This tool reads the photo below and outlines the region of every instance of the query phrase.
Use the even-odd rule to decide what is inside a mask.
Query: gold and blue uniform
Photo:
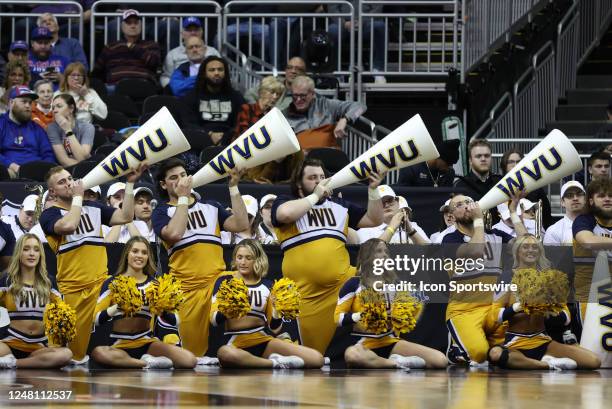
[[[230,215],[218,202],[210,201],[195,202],[189,206],[187,227],[183,236],[179,241],[171,245],[163,241],[161,231],[168,224],[175,213],[176,206],[169,203],[163,203],[157,206],[152,215],[153,226],[156,234],[162,242],[168,253],[169,261],[169,272],[175,275],[182,283],[185,300],[179,311],[180,320],[179,332],[184,348],[190,351],[199,357],[204,355],[208,348],[208,338],[209,326],[206,321],[210,314],[211,301],[214,284],[221,272],[225,271],[225,265],[221,243],[220,231],[225,221]]]
[[[350,335],[358,338],[357,343],[368,349],[372,350],[376,353],[384,358],[388,358],[391,350],[394,345],[401,340],[390,330],[380,334],[369,333],[365,329],[359,322],[355,323],[352,318],[352,313],[362,312],[362,307],[359,294],[364,288],[360,285],[360,281],[359,277],[350,277],[344,284],[340,290],[334,315],[337,326],[352,326],[353,330]],[[387,316],[390,316],[391,310],[392,294],[382,293],[386,299]]]
[[[93,313],[101,286],[107,276],[107,255],[102,232],[102,225],[110,225],[111,218],[116,209],[91,201],[84,201],[81,211],[80,222],[74,233],[66,235],[57,235],[54,230],[56,222],[66,215],[69,210],[58,206],[53,206],[47,209],[41,214],[40,223],[47,238],[49,245],[56,255],[57,263],[57,274],[56,278],[60,291],[64,296],[65,302],[75,309],[77,318],[76,336],[69,346],[73,353],[75,360],[82,360],[86,354],[91,332]]]
[[[6,308],[11,321],[26,320],[30,320],[43,322],[43,316],[47,304],[38,299],[37,294],[31,285],[24,285],[20,294],[15,297],[10,291],[11,283],[7,275],[0,278],[0,306]],[[48,347],[48,341],[45,333],[31,336],[8,326],[0,329],[0,341],[10,347],[17,358],[24,357],[37,350],[43,348]],[[60,301],[62,297],[52,279],[52,286],[50,291],[48,303],[54,303]]]
[[[612,238],[612,225],[606,225],[593,215],[587,214],[577,216],[572,225],[573,241],[573,258],[575,275],[573,284],[576,300],[579,304],[580,308],[580,314],[579,318],[583,322],[585,316],[596,257],[598,251],[592,251],[581,246],[576,239],[577,234],[583,231],[588,231],[599,237],[603,237]],[[607,254],[609,267],[612,268],[612,251],[606,251]]]
[[[247,284],[248,292],[251,303],[251,308],[246,317],[255,317],[261,319],[261,324],[254,327],[237,330],[227,330],[223,333],[228,339],[226,345],[246,350],[257,356],[261,356],[268,342],[274,338],[271,334],[271,330],[278,331],[282,324],[282,319],[275,319],[272,317],[273,305],[270,295],[273,284],[271,280],[263,279],[255,284]],[[215,283],[210,316],[210,321],[213,326],[219,326],[224,324],[227,318],[218,310],[218,303],[216,295],[222,283],[232,279],[235,275],[230,274],[219,277]]]
[[[295,199],[287,196],[280,196],[273,202],[272,213],[272,222],[283,253],[282,270],[283,275],[295,281],[301,294],[300,315],[298,319],[299,336],[302,344],[324,353],[335,331],[335,325],[333,317],[339,290],[345,281],[356,273],[350,265],[349,255],[346,246],[348,228],[357,229],[357,225],[366,212],[365,209],[338,198],[327,199],[317,204],[295,222],[283,224],[277,220],[276,212],[283,203]]]
[[[499,305],[495,302],[499,295],[489,291],[465,291],[460,293],[450,293],[446,313],[446,323],[453,341],[459,348],[464,359],[468,361],[482,362],[486,360],[487,352],[490,346],[503,342],[505,328],[498,323],[497,316]],[[511,241],[513,237],[502,231],[494,229],[485,232],[484,268],[480,269],[475,268],[471,270],[467,269],[461,275],[450,271],[451,279],[459,283],[476,283],[493,284],[498,282],[502,272],[502,244]],[[471,237],[464,234],[459,229],[444,236],[442,243],[459,245],[470,242]]]
[[[149,344],[160,340],[154,336],[154,332],[159,329],[168,329],[176,331],[179,320],[177,314],[170,312],[165,312],[160,316],[154,316],[150,311],[148,303],[145,295],[147,287],[153,284],[154,278],[149,276],[144,282],[136,284],[143,300],[143,304],[140,310],[131,317],[124,316],[122,312],[113,318],[108,315],[107,310],[111,305],[111,293],[109,287],[115,277],[110,277],[103,283],[100,294],[98,298],[95,310],[94,321],[95,329],[99,328],[108,323],[112,323],[125,318],[142,318],[149,320],[150,324],[148,329],[144,331],[135,333],[131,332],[126,333],[114,331],[110,331],[111,347],[117,348],[125,350],[133,357],[139,359],[143,354],[147,352]]]

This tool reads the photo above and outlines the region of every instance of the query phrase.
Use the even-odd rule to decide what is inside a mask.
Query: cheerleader
[[[386,243],[379,239],[370,239],[361,245],[358,255],[357,265],[358,275],[347,280],[340,291],[335,312],[335,321],[338,326],[350,326],[354,329],[351,335],[355,337],[356,343],[346,349],[344,356],[348,367],[359,368],[446,368],[447,360],[444,354],[437,350],[401,339],[390,330],[377,334],[368,332],[361,321],[362,306],[359,294],[366,289],[373,288],[375,281],[382,281],[387,284],[395,281],[395,272],[387,270],[380,276],[373,273],[374,259],[385,259],[391,257]],[[393,294],[383,293],[387,304],[387,313],[390,317],[390,307],[394,298]]]
[[[151,313],[145,296],[145,292],[148,286],[154,284],[155,266],[152,259],[150,247],[146,238],[138,236],[132,238],[126,243],[120,259],[116,276],[133,277],[136,281],[138,290],[143,298],[143,306],[131,317],[125,315],[117,303],[111,304],[112,296],[110,288],[115,277],[111,277],[104,282],[97,303],[94,316],[94,324],[96,329],[110,322],[113,328],[110,337],[114,342],[109,346],[98,346],[92,352],[92,356],[95,361],[105,366],[119,368],[163,369],[168,368],[185,369],[194,368],[197,362],[195,356],[190,352],[180,347],[162,342],[152,334],[156,326],[165,328],[178,326],[178,317],[175,313],[165,312],[159,316],[155,316]]]
[[[44,250],[41,242],[34,234],[26,233],[17,241],[7,273],[0,280],[0,305],[8,310],[8,314],[11,320],[9,325],[0,329],[0,368],[59,368],[68,364],[73,356],[69,348],[49,346],[43,323],[43,316],[46,304],[61,301],[61,295],[47,273]]]
[[[505,303],[499,311],[499,322],[508,321],[509,325],[505,338],[505,344],[493,346],[488,353],[489,362],[504,368],[517,369],[554,369],[558,370],[573,369],[597,369],[600,365],[600,361],[594,353],[577,345],[567,345],[555,341],[545,332],[545,322],[548,318],[542,313],[527,314],[516,294],[510,293],[505,296]],[[514,266],[515,272],[521,269],[534,269],[539,272],[550,269],[551,265],[549,260],[545,256],[543,245],[534,235],[525,235],[516,239],[513,246]],[[566,307],[556,318],[563,320],[566,327],[570,322],[570,314]]]
[[[232,268],[237,271],[220,277],[215,284],[210,320],[213,326],[225,325],[225,334],[229,339],[226,345],[219,348],[217,354],[221,367],[260,368],[321,368],[324,363],[323,356],[316,350],[274,337],[282,331],[282,318],[277,314],[271,294],[273,283],[264,278],[268,270],[268,259],[260,243],[251,239],[245,239],[235,246],[232,257]],[[247,286],[251,307],[249,312],[241,318],[235,319],[226,318],[219,310],[218,294],[222,283],[233,278],[241,278]]]

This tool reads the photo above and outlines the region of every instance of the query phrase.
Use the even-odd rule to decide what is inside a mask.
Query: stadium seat
[[[115,93],[118,94],[128,96],[134,101],[143,101],[149,96],[158,94],[160,90],[158,85],[146,79],[134,78],[126,78],[118,82],[116,86]]]
[[[147,112],[140,115],[140,117],[138,119],[138,125],[142,125],[146,122],[153,116],[154,116],[156,112]],[[180,127],[180,124],[179,125]]]
[[[115,110],[109,110],[107,117],[103,120],[98,122],[99,125],[104,128],[118,130],[131,126],[130,120],[128,118],[123,112],[113,111]]]
[[[105,157],[109,155],[111,153],[117,148],[117,145],[113,144],[108,144],[108,143],[98,147],[95,151],[95,155],[98,156]]]
[[[118,94],[113,95],[109,95],[106,102],[108,107],[109,111],[114,111],[122,113],[131,119],[136,120],[139,116],[139,110],[137,106],[133,100],[129,96]]]
[[[107,89],[105,83],[101,80],[100,79],[95,77],[91,77],[89,80],[90,88],[94,89],[98,94],[102,100],[106,102],[108,95]]]
[[[92,150],[94,150],[100,146],[104,145],[104,144],[108,143],[108,138],[105,132],[105,131],[96,129],[94,136],[94,140],[92,148]]]
[[[189,142],[192,150],[197,151],[201,151],[206,148],[211,146],[212,142],[210,138],[206,132],[200,129],[194,128],[187,128],[182,130],[185,136]]]
[[[19,177],[22,179],[28,179],[38,181],[45,181],[45,176],[49,169],[50,169],[58,165],[55,163],[43,161],[33,161],[26,163],[22,164],[19,169]]]
[[[144,100],[142,113],[156,112],[165,105],[174,115],[175,112],[180,113],[185,107],[184,105],[177,97],[169,95],[151,95]]]
[[[317,159],[321,160],[324,164],[327,170],[332,174],[336,173],[350,163],[349,159],[346,154],[341,150],[333,148],[324,147],[322,148],[315,148],[309,151],[307,157],[313,159]]]
[[[99,162],[95,161],[87,160],[89,161],[84,161],[77,164],[73,167],[72,174],[73,178],[78,179],[80,179],[87,175],[91,170],[97,166]]]

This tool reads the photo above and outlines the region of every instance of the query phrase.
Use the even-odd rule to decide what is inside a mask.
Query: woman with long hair
[[[77,110],[75,117],[79,121],[90,123],[95,119],[102,120],[106,118],[108,114],[108,109],[105,103],[94,89],[89,87],[89,81],[86,68],[81,62],[73,62],[66,67],[64,74],[57,93],[66,93],[70,95],[74,98],[76,104]]]
[[[0,305],[8,310],[10,325],[0,329],[0,368],[59,368],[68,364],[73,356],[70,349],[63,347],[49,346],[44,327],[43,316],[47,304],[59,301],[62,298],[54,283],[47,274],[44,249],[40,240],[34,234],[26,233],[17,241],[11,262],[6,273],[0,280]]]
[[[8,95],[12,87],[17,86],[29,86],[31,79],[31,74],[26,62],[19,60],[14,60],[7,63],[5,69],[5,75],[4,82],[0,88],[0,113],[4,113],[8,111]]]
[[[360,298],[360,292],[378,288],[377,281],[386,284],[393,284],[396,280],[396,273],[392,270],[384,269],[381,274],[377,274],[375,266],[378,260],[391,258],[387,244],[382,240],[373,238],[362,244],[358,253],[357,268],[358,274],[347,280],[339,292],[338,301],[334,315],[337,326],[350,326],[353,330],[351,334],[355,343],[346,349],[344,356],[347,366],[355,368],[376,368],[380,369],[409,368],[445,368],[448,363],[443,353],[431,348],[401,339],[395,335],[392,330],[379,334],[368,332],[361,322],[362,305]],[[389,292],[382,292],[387,305],[387,313],[390,317],[390,311],[395,295]]]
[[[92,358],[97,362],[108,367],[121,368],[165,369],[164,368],[188,369],[196,367],[197,360],[192,353],[178,346],[165,343],[153,336],[153,331],[157,325],[164,328],[176,327],[179,318],[175,313],[164,311],[160,316],[155,316],[151,313],[145,294],[147,288],[154,283],[156,269],[152,257],[152,251],[146,238],[139,236],[130,239],[124,247],[115,276],[106,280],[101,289],[101,293],[94,314],[94,325],[98,328],[109,322],[112,326],[110,337],[114,342],[108,346],[97,346],[92,352]],[[110,289],[110,285],[117,276],[133,277],[136,281],[138,290],[143,298],[143,307],[132,316],[126,316],[117,303],[111,304],[112,295]]]
[[[600,365],[600,361],[594,353],[577,345],[568,345],[554,341],[546,332],[545,324],[548,317],[543,313],[534,313],[528,314],[524,311],[522,302],[515,293],[508,293],[499,312],[500,321],[508,321],[508,327],[503,345],[493,346],[488,353],[489,362],[504,368],[517,369],[597,369]],[[551,268],[551,263],[546,257],[542,243],[534,235],[522,235],[515,240],[512,250],[514,261],[513,267],[515,274],[521,269],[533,269],[540,272]],[[567,306],[555,319],[564,321],[564,325],[569,325],[571,317]]]
[[[65,167],[71,166],[90,158],[95,135],[95,129],[91,123],[79,121],[76,118],[77,107],[74,98],[68,94],[58,94],[53,99],[53,104],[54,122],[47,127],[47,133],[55,155],[59,163]]]
[[[222,367],[263,368],[321,368],[324,363],[323,356],[316,350],[279,339],[274,336],[281,333],[283,321],[275,309],[271,294],[273,282],[264,278],[268,271],[268,259],[259,241],[246,238],[235,246],[232,257],[232,267],[235,271],[219,278],[215,284],[210,319],[213,326],[224,325],[225,335],[229,338],[227,344],[218,349],[217,356]],[[251,309],[244,317],[233,319],[225,317],[219,310],[219,302],[217,295],[222,283],[233,278],[241,278],[248,288]]]

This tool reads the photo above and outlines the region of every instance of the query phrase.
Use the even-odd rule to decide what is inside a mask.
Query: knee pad
[[[492,365],[495,365],[500,367],[501,368],[506,368],[507,366],[508,361],[509,357],[509,351],[507,347],[500,345],[496,345],[489,348],[489,349],[487,353],[487,358]],[[492,359],[490,352],[495,348],[501,348],[501,352],[499,358],[496,360]]]

